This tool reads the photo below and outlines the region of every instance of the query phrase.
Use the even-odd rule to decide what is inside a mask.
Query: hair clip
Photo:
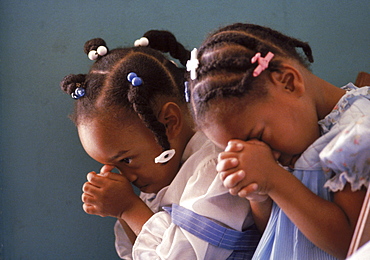
[[[197,58],[197,54],[198,52],[196,48],[194,48],[191,52],[191,59],[187,61],[186,67],[188,72],[189,70],[190,72],[190,77],[193,81],[194,80],[197,78],[196,69],[197,69],[199,64],[199,60]]]
[[[154,161],[156,162],[154,163],[165,163],[169,161],[171,159],[172,159],[175,154],[175,149],[169,149],[171,150],[167,150],[163,152],[157,157],[156,157]]]
[[[128,74],[127,79],[133,86],[138,86],[142,85],[142,79],[139,77],[138,77],[136,73],[132,72]]]
[[[78,86],[75,90],[75,91],[71,93],[71,97],[74,99],[78,99],[84,96],[85,94],[85,90],[81,85],[80,83],[75,84]]]
[[[188,104],[190,101],[190,94],[188,85],[188,81],[186,81],[184,82],[185,90],[184,88],[185,99]]]
[[[257,60],[259,65],[258,65],[253,72],[253,76],[256,77],[267,68],[269,63],[274,56],[275,55],[271,52],[268,52],[265,57],[261,57],[261,53],[257,52],[253,58],[252,56],[251,62],[253,65]]]
[[[96,60],[99,56],[103,56],[107,54],[108,51],[106,47],[104,46],[100,46],[95,50],[91,50],[88,54],[88,58],[91,60]]]
[[[134,42],[134,46],[136,47],[140,46],[144,46],[144,47],[149,45],[149,41],[148,38],[144,37],[140,37],[142,38],[138,39]]]

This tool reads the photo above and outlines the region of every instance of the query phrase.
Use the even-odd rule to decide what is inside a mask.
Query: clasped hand
[[[237,195],[240,197],[246,198],[251,201],[261,202],[267,200],[269,191],[272,187],[272,179],[275,167],[280,167],[276,162],[278,154],[273,152],[269,146],[263,142],[256,140],[245,141],[239,140],[230,140],[225,150],[225,151],[219,154],[217,168],[224,185],[232,195]]]
[[[135,193],[130,183],[123,175],[111,172],[115,168],[114,166],[104,165],[101,170],[100,174],[93,172],[87,173],[87,181],[83,186],[82,202],[84,202],[83,207],[85,213],[97,215],[104,217],[108,216],[120,218],[123,212],[130,209],[133,206],[135,199],[140,199]]]

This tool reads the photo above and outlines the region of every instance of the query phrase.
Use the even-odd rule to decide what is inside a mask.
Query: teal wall
[[[188,0],[181,1],[167,0],[154,1],[144,0],[63,0],[0,0],[0,74],[1,134],[0,175],[0,259],[117,259],[114,248],[113,219],[88,215],[82,210],[81,189],[87,172],[100,169],[100,165],[92,161],[84,152],[79,142],[74,125],[66,118],[72,109],[73,100],[59,90],[59,81],[66,75],[72,73],[86,73],[91,63],[82,50],[85,41],[97,37],[103,37],[110,48],[121,46],[129,46],[148,29],[167,29],[173,32],[188,49],[198,46],[208,32],[220,26],[234,22],[251,22],[269,26],[288,34],[309,42],[312,46],[315,59],[313,70],[317,75],[338,86],[354,80],[360,70],[370,72],[370,2],[355,0],[350,1],[338,0],[265,1],[239,0],[232,1]]]

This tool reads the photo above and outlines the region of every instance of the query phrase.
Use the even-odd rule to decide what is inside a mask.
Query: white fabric
[[[252,225],[253,221],[250,211],[250,206],[248,201],[239,197],[230,195],[228,191],[223,185],[216,171],[217,157],[220,151],[202,133],[198,132],[193,137],[188,144],[183,155],[183,164],[176,177],[170,185],[159,192],[156,198],[150,203],[155,205],[154,212],[159,211],[162,206],[168,206],[174,203],[178,204],[197,213],[210,218],[226,226],[240,231]],[[162,211],[152,216],[143,227],[136,240],[133,250],[133,259],[226,259],[233,251],[215,247],[185,231],[172,223],[170,215]],[[117,244],[123,244],[118,242],[122,237],[118,235]]]

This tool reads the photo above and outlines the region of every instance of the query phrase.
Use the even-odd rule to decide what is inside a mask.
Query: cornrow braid
[[[297,39],[290,37],[270,28],[254,24],[235,23],[231,25],[224,27],[214,32],[213,35],[216,35],[221,32],[240,31],[245,33],[249,33],[257,37],[262,41],[265,39],[270,45],[273,44],[281,50],[281,53],[284,53],[286,49],[291,54],[287,56],[293,56],[297,58],[303,65],[308,65],[305,60],[305,58],[299,56],[295,49],[296,48],[302,48],[306,56],[307,60],[311,63],[314,61],[311,48],[307,42],[303,42]]]
[[[160,102],[164,98],[185,106],[186,103],[184,93],[185,69],[179,68],[169,60],[160,52],[154,49],[147,47],[133,47],[129,48],[119,48],[111,50],[104,56],[99,56],[94,63],[87,75],[78,76],[68,75],[61,83],[61,88],[67,93],[72,91],[73,87],[69,88],[67,86],[73,84],[80,83],[84,86],[86,93],[84,97],[76,100],[74,112],[71,119],[78,125],[92,118],[99,116],[104,113],[123,122],[123,123],[130,119],[130,115],[137,114],[146,127],[152,131],[158,144],[165,150],[170,149],[170,145],[166,133],[166,128],[163,124],[159,122],[154,112],[157,109]],[[84,50],[87,54],[91,49],[95,50],[96,46],[104,46],[105,42],[98,38],[86,42]],[[141,86],[133,86],[127,79],[127,75],[134,71],[142,80]]]
[[[166,135],[166,129],[164,125],[158,121],[154,114],[153,110],[149,104],[150,98],[145,90],[145,87],[141,86],[135,86],[131,85],[131,87],[128,93],[128,99],[131,103],[134,110],[139,116],[142,120],[148,129],[150,129],[155,136],[158,143],[164,150],[170,149],[170,145]]]
[[[254,71],[259,63],[252,63],[251,60],[256,53],[260,53],[264,57],[271,51],[275,56],[269,63],[267,70],[268,72],[280,71],[281,61],[280,57],[294,59],[307,68],[309,67],[309,62],[313,62],[312,52],[310,46],[306,43],[282,34],[269,28],[251,24],[236,23],[222,28],[209,35],[199,49],[198,54],[199,65],[197,71],[197,79],[190,82],[193,108],[196,112],[196,119],[199,126],[208,108],[207,102],[216,98],[220,98],[235,97],[240,98],[246,95],[247,93],[256,96],[261,96],[268,92],[265,86],[259,77],[252,76]],[[300,55],[297,51],[297,48],[302,48],[305,56]]]
[[[183,80],[183,76],[175,79],[167,66],[176,66],[163,57],[160,58],[153,55],[156,51],[146,47],[136,47],[133,51],[120,61],[110,77],[108,85],[113,86],[120,84],[126,89],[125,97],[126,105],[138,115],[146,126],[155,136],[158,144],[165,150],[170,149],[170,145],[166,133],[166,129],[164,125],[160,123],[154,113],[153,108],[155,107],[157,99],[164,96],[174,97],[182,103],[183,99],[179,92],[178,84],[182,84]],[[126,78],[130,72],[134,72],[142,79],[143,83],[138,86],[132,85]],[[115,88],[107,88],[107,95],[119,97],[121,95],[117,93]]]

